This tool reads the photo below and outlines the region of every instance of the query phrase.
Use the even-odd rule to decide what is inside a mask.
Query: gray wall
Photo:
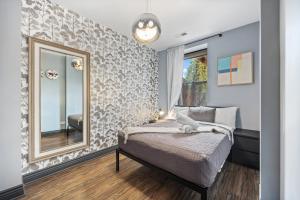
[[[54,131],[66,128],[65,126],[66,114],[66,56],[62,54],[53,53],[47,52],[42,51],[41,56],[41,67],[40,65],[41,71],[45,71],[45,75],[41,80],[41,112],[41,131],[43,132]],[[55,70],[59,75],[58,79],[54,80],[49,79],[46,77],[46,73],[48,69]]]
[[[1,28],[0,47],[0,92],[1,96],[0,105],[0,150],[1,154],[0,175],[0,191],[16,186],[22,183],[21,174],[21,154],[20,150],[21,146],[20,137],[20,80],[20,46],[21,42],[20,27],[20,11],[21,13],[20,1],[4,0],[0,0],[0,24]]]
[[[158,90],[159,105],[163,110],[167,110],[167,71],[166,67],[167,63],[167,53],[166,51],[162,51],[158,53],[159,59],[159,70],[158,68],[159,81],[158,85],[159,91]]]
[[[261,3],[261,167],[260,165],[261,173],[261,200],[273,200],[280,199],[280,131],[280,57],[279,34],[279,0],[262,0]]]
[[[260,129],[259,114],[259,88],[260,84],[259,73],[259,21],[233,30],[228,31],[223,33],[223,37],[219,38],[215,38],[189,45],[186,48],[206,43],[208,44],[208,99],[208,105],[219,106],[237,106],[241,109],[238,118],[237,126],[247,129],[258,130]],[[217,58],[234,54],[249,51],[254,52],[254,84],[218,87],[217,84]],[[160,63],[159,68],[159,100],[161,108],[165,108],[166,102],[166,51],[159,52]]]
[[[68,123],[67,119],[69,115],[76,114],[82,114],[83,112],[83,71],[79,71],[72,67],[72,60],[76,58],[77,57],[70,56],[66,56],[66,125],[68,125]]]

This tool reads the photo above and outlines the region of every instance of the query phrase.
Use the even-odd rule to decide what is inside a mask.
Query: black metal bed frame
[[[158,171],[165,174],[176,181],[193,190],[200,193],[201,195],[201,200],[207,200],[208,198],[207,194],[208,192],[208,188],[205,188],[197,185],[180,177],[177,176],[167,171],[152,164],[134,156],[127,152],[119,148],[117,148],[116,151],[116,172],[119,172],[120,166],[119,154],[121,153],[129,158],[138,162],[141,164],[150,168]]]

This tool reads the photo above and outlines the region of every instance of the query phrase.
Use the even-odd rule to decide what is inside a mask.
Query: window
[[[208,78],[207,65],[207,49],[198,51],[185,54],[184,60],[183,77],[182,91],[181,96],[179,100],[179,105],[186,106],[195,106],[206,105],[207,83]]]

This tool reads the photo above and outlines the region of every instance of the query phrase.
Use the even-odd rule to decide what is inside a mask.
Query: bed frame
[[[126,156],[131,159],[136,161],[143,165],[155,170],[159,171],[159,172],[163,173],[176,181],[189,188],[201,194],[201,200],[207,200],[208,198],[207,194],[208,192],[208,188],[205,188],[197,185],[180,177],[177,176],[167,171],[152,164],[134,156],[127,152],[119,148],[117,148],[116,151],[116,172],[119,172],[120,167],[120,163],[119,156],[120,153]]]

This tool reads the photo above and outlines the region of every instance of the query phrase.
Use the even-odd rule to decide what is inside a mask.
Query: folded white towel
[[[200,126],[199,125],[196,121],[189,117],[180,113],[178,113],[177,112],[176,117],[177,122],[183,125],[188,125],[194,130],[198,130],[196,129]]]
[[[193,130],[192,126],[188,125],[184,125],[179,129],[181,130],[185,133],[189,134],[193,133],[194,130]]]

